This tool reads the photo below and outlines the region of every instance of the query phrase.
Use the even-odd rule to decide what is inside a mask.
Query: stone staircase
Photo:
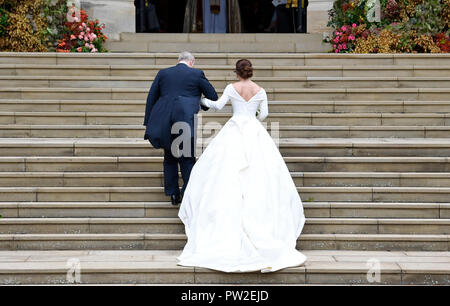
[[[377,257],[381,263],[381,282],[392,284],[450,284],[450,55],[351,55],[280,53],[196,53],[197,65],[220,91],[234,79],[232,71],[236,60],[243,57],[251,59],[255,67],[255,81],[266,88],[270,101],[267,128],[271,132],[272,123],[279,123],[279,146],[303,200],[307,222],[297,245],[311,258],[305,266],[262,276],[257,273],[227,274],[201,269],[175,266],[175,258],[186,242],[183,225],[177,217],[178,208],[172,207],[162,192],[162,151],[153,149],[143,138],[143,113],[148,89],[158,70],[176,62],[177,53],[118,53],[100,54],[0,53],[0,216],[0,283],[65,283],[66,259],[74,256],[81,259],[87,283],[368,283],[366,260]],[[219,112],[205,112],[200,115],[202,124],[217,122],[223,124],[230,116],[230,106]],[[199,146],[206,146],[210,135],[206,131]]]

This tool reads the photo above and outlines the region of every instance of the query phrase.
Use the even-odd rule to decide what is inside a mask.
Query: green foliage
[[[7,12],[9,17],[5,35],[0,38],[0,50],[7,51],[16,51],[20,52],[35,51],[44,51],[48,50],[42,45],[42,35],[41,31],[44,26],[44,17],[41,11],[43,0],[18,0],[14,1],[6,0],[0,0],[0,7]]]
[[[9,16],[5,9],[1,8],[0,9],[0,37],[6,35],[6,31],[9,24]]]
[[[44,43],[50,51],[55,51],[58,45],[58,41],[61,37],[67,30],[64,24],[66,19],[68,8],[66,4],[66,0],[60,0],[54,1],[50,0],[46,0],[42,9],[43,13],[46,17],[47,21],[47,25],[42,31],[44,39]]]
[[[440,0],[428,0],[416,6],[415,6],[413,15],[403,25],[402,30],[414,30],[421,34],[435,34],[439,32],[443,32],[445,29],[445,24],[441,18],[440,13],[443,8]]]
[[[401,36],[399,44],[399,48],[405,52],[409,53],[414,52],[412,51],[416,49],[416,43],[414,37],[413,38],[410,31],[405,31],[407,32],[402,32],[402,36]]]

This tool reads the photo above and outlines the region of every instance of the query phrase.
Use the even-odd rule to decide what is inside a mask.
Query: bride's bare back
[[[242,98],[244,98],[247,102],[261,90],[261,89],[262,88],[252,81],[248,79],[246,80],[242,80],[233,84],[232,84],[234,88],[239,94]]]

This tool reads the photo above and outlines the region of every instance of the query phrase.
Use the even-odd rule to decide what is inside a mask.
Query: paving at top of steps
[[[189,50],[192,52],[227,52],[232,53],[245,52],[264,53],[268,52],[295,53],[312,53],[310,52],[324,53],[330,51],[330,44],[322,42],[322,36],[314,34],[302,34],[309,38],[307,41],[297,42],[291,40],[275,43],[267,42],[251,42],[243,43],[215,41],[205,42],[181,42],[177,41],[169,42],[137,41],[113,41],[107,42],[105,46],[111,51],[116,53],[121,52],[178,52],[181,50]],[[277,33],[277,36],[281,34]]]
[[[369,88],[373,87],[380,88],[446,88],[450,87],[450,77],[406,77],[400,76],[384,77],[386,76],[354,77],[304,76],[291,76],[261,77],[257,76],[251,79],[263,88],[284,88],[285,90],[289,88],[325,88],[329,89],[334,88]],[[137,76],[28,76],[14,76],[0,76],[0,86],[5,87],[18,87],[81,88],[144,88],[148,89],[153,81],[155,77]],[[213,76],[208,78],[213,86],[217,88],[223,88],[228,84],[236,81],[236,76]]]
[[[447,77],[450,72],[450,65],[433,66],[415,65],[394,65],[372,66],[363,65],[353,66],[337,65],[331,66],[293,66],[262,65],[254,67],[254,77]],[[174,65],[65,65],[49,64],[45,65],[39,64],[0,64],[0,76],[79,76],[82,69],[84,76],[137,76],[154,77],[159,70],[169,67]],[[230,77],[235,76],[234,65],[196,65],[195,68],[203,70],[207,77]]]
[[[371,138],[367,139],[359,138],[280,138],[279,143],[280,152],[285,156],[298,157],[304,156],[333,157],[341,156],[356,157],[385,156],[436,157],[440,156],[445,157],[450,155],[450,138]],[[79,138],[0,138],[0,156],[120,156],[124,157],[137,156],[162,156],[162,150],[154,149],[147,140],[131,138],[95,138],[91,139]],[[198,148],[206,147],[210,139],[198,140]]]
[[[188,50],[192,52],[228,52],[232,53],[241,52],[253,52],[257,53],[274,52],[280,52],[284,53],[289,52],[303,53],[308,52],[327,52],[331,49],[330,44],[323,42],[323,35],[319,34],[305,34],[295,35],[284,33],[246,33],[234,34],[217,33],[213,34],[185,33],[158,34],[158,33],[147,34],[139,33],[120,33],[120,41],[107,41],[106,48],[113,52],[178,52],[182,50]]]
[[[82,284],[135,284],[139,283],[180,284],[302,284],[368,284],[367,271],[367,261],[376,259],[380,264],[380,284],[403,285],[448,285],[450,269],[448,252],[398,252],[336,251],[302,251],[309,258],[304,266],[282,270],[278,272],[263,274],[255,272],[251,273],[224,273],[202,268],[176,266],[176,258],[182,251],[89,251],[21,251],[0,253],[0,284],[28,284],[32,283],[59,284],[67,284],[67,263],[69,259],[78,258],[81,268],[80,280]]]
[[[450,65],[450,54],[331,54],[305,54],[283,53],[195,53],[197,65],[235,65],[236,61],[242,58],[249,58],[255,66],[261,65],[304,66],[333,66],[337,65],[348,66],[371,65],[381,66],[386,65],[409,65],[432,66],[446,66]],[[90,65],[172,65],[177,62],[178,53],[105,53],[87,54],[65,53],[25,53],[3,52],[0,55],[0,64],[33,64]]]

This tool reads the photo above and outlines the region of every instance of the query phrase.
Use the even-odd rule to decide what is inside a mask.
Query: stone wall
[[[307,23],[308,33],[318,33],[331,32],[331,28],[327,27],[328,19],[328,11],[332,8],[334,0],[309,0],[308,12]]]
[[[135,32],[135,8],[133,0],[81,0],[81,5],[82,9],[86,10],[90,17],[97,19],[106,24],[105,34],[112,40],[120,40],[119,34],[122,32]]]

